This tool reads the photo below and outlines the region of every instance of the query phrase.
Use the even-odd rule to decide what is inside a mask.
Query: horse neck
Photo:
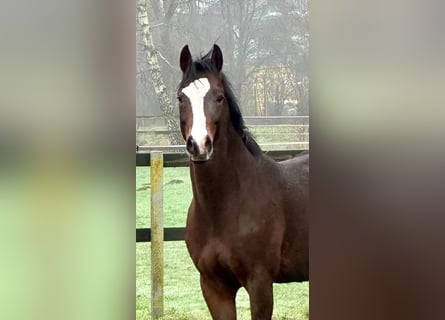
[[[212,159],[205,163],[191,163],[190,170],[194,196],[195,201],[202,204],[213,202],[222,203],[227,193],[241,192],[241,181],[245,186],[245,181],[249,181],[248,176],[255,174],[255,168],[257,165],[257,159],[249,152],[242,139],[232,126],[230,126],[220,133],[218,138],[214,142],[214,153]]]

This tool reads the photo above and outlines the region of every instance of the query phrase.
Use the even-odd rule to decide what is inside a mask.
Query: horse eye
[[[224,100],[224,96],[223,95],[219,95],[216,100],[219,104],[220,103]]]
[[[180,103],[184,102],[183,101],[182,97],[180,96],[177,97],[177,98]]]

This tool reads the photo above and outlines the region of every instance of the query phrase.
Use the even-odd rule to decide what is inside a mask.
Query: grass
[[[211,319],[200,290],[199,281],[199,274],[192,262],[183,241],[165,242],[164,247],[164,320],[200,320]],[[188,168],[164,168],[164,227],[185,226],[187,211],[192,195]],[[307,282],[301,283],[282,284],[274,285],[274,320],[286,320],[295,319],[299,320],[308,319],[309,301],[309,287]],[[150,279],[150,243],[138,243],[136,249],[136,319],[141,320],[151,319],[151,303],[150,298],[151,294]],[[136,224],[137,228],[148,227],[150,223],[149,210],[150,206],[149,167],[136,167],[136,207],[137,211]],[[250,319],[250,312],[248,296],[244,289],[240,289],[237,296],[237,307],[238,319],[245,320]]]
[[[192,198],[192,189],[189,174],[189,169],[185,167],[180,167],[176,168],[164,168],[164,226],[169,227],[180,227],[185,226],[188,207]],[[150,167],[136,167],[136,228],[149,227],[150,223],[149,210],[150,212],[150,190],[149,186],[150,174]]]

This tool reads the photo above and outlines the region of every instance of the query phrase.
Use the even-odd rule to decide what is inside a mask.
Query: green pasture
[[[191,261],[183,240],[174,242],[165,242],[164,253],[164,320],[202,320],[211,319],[200,290],[198,273]],[[192,196],[191,191],[191,185],[188,168],[164,168],[164,227],[185,226],[187,210]],[[274,320],[303,319],[309,319],[309,287],[307,282],[304,283],[279,284],[274,286]],[[150,280],[150,243],[136,243],[136,320],[151,320],[151,306],[150,297],[151,293]],[[136,228],[149,227],[150,221],[149,211],[150,205],[150,167],[136,167]],[[250,319],[249,302],[246,290],[242,289],[238,292],[237,301],[238,319],[245,320]]]

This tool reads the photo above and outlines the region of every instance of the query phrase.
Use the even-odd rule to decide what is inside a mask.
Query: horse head
[[[210,159],[213,153],[213,148],[218,129],[226,125],[230,118],[230,112],[227,105],[225,86],[223,81],[224,77],[221,71],[223,63],[223,56],[220,48],[215,44],[210,52],[199,60],[193,61],[188,45],[184,46],[180,55],[180,67],[183,73],[182,80],[179,86],[178,95],[181,134],[186,142],[186,149],[192,161],[206,161]]]

